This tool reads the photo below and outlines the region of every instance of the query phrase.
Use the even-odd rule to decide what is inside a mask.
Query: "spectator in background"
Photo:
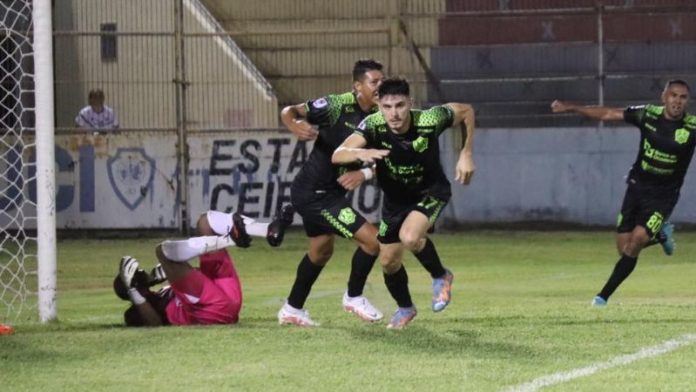
[[[76,126],[83,129],[96,130],[113,130],[119,128],[119,122],[112,108],[104,104],[105,100],[105,93],[100,89],[92,89],[88,95],[88,101],[89,105],[81,109],[75,119]]]

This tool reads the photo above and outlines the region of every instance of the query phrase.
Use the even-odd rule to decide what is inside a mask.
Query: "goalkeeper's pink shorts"
[[[200,269],[193,269],[183,278],[171,283],[174,294],[174,298],[169,303],[166,309],[167,317],[172,325],[221,324],[232,324],[237,322],[242,304],[242,293],[241,284],[231,258],[226,249],[200,256]]]

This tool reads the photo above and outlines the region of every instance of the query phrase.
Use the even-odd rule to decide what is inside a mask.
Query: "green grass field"
[[[239,325],[229,326],[132,329],[121,326],[121,316],[127,305],[112,294],[111,285],[121,254],[133,254],[149,269],[153,264],[153,248],[158,239],[124,240],[66,240],[59,243],[59,322],[48,325],[18,320],[16,335],[0,337],[0,391],[190,391],[194,390],[423,391],[508,391],[543,376],[593,366],[696,331],[696,233],[677,233],[677,255],[666,258],[657,246],[644,251],[633,274],[616,293],[606,308],[590,308],[590,300],[603,284],[617,259],[611,232],[515,232],[489,231],[436,234],[433,238],[445,263],[455,274],[453,301],[443,314],[430,311],[430,278],[412,256],[406,260],[413,297],[420,314],[405,331],[389,331],[381,324],[367,324],[342,311],[341,299],[348,273],[351,244],[340,240],[333,258],[320,277],[306,305],[321,328],[309,329],[277,326],[276,313],[290,289],[298,261],[304,252],[305,240],[300,232],[291,232],[282,248],[271,248],[261,239],[256,239],[251,249],[231,250],[243,283],[245,300]],[[547,391],[686,391],[695,389],[696,374],[693,370],[696,344],[685,344],[672,351],[550,386]],[[384,286],[380,272],[374,268],[365,293],[389,318],[395,307]]]

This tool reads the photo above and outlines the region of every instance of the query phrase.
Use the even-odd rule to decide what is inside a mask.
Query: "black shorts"
[[[626,191],[621,209],[617,222],[617,233],[627,233],[632,231],[637,226],[641,226],[645,228],[652,239],[661,229],[664,222],[668,220],[679,198],[679,190],[672,188],[667,189],[629,183]]]
[[[349,201],[344,194],[336,193],[328,193],[326,194],[302,194],[292,195],[292,204],[296,211],[302,218],[305,231],[308,237],[314,237],[325,234],[338,234],[348,239],[352,239],[355,233],[362,227],[366,220],[361,214],[352,208]]]
[[[400,242],[399,233],[401,227],[404,221],[412,211],[418,211],[424,214],[428,219],[432,225],[437,220],[448,201],[429,196],[427,196],[419,201],[411,203],[402,204],[390,202],[385,199],[382,210],[382,219],[380,223],[378,237],[379,242],[385,244],[397,243]]]

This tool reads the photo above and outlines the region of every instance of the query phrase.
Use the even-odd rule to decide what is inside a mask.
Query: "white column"
[[[56,297],[56,231],[54,145],[54,102],[52,28],[52,9],[51,0],[33,0],[33,15],[35,86],[36,144],[37,210],[38,302],[39,317],[42,322],[47,322],[55,319],[57,314]]]

